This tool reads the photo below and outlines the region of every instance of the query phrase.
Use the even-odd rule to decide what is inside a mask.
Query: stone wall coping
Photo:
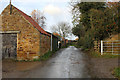
[[[2,33],[20,33],[20,31],[0,31],[0,35]]]

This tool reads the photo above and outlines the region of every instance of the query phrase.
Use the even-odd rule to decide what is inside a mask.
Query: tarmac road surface
[[[83,52],[81,52],[81,50],[77,48],[73,47],[75,46],[70,46],[70,47],[63,49],[62,49],[55,54],[54,57],[50,58],[49,60],[44,62],[43,64],[38,66],[32,70],[31,70],[27,72],[23,75],[20,77],[27,78],[90,78],[89,74],[88,73],[87,65],[86,60],[87,58]]]

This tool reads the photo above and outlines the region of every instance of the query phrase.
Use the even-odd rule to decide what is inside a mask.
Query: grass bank
[[[97,52],[92,49],[84,49],[86,50],[82,50],[88,53],[91,57],[98,58],[116,58],[120,57],[120,55],[114,55],[111,53],[104,53],[102,56],[100,52]]]
[[[113,70],[113,75],[118,78],[119,78],[119,80],[120,80],[120,71],[120,67],[116,68]]]

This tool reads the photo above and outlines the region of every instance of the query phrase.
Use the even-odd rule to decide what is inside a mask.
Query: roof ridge
[[[50,36],[46,31],[42,28],[41,27],[33,18],[25,13],[14,6],[13,6],[15,9],[19,11],[22,15],[22,17],[23,15],[26,20],[27,20],[36,28],[42,33],[47,35]]]

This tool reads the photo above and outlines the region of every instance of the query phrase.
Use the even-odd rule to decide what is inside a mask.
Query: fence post
[[[113,40],[112,42],[112,55],[113,53]]]
[[[103,41],[101,39],[101,55],[103,55]]]
[[[94,49],[96,52],[97,48],[97,41],[94,41]]]

